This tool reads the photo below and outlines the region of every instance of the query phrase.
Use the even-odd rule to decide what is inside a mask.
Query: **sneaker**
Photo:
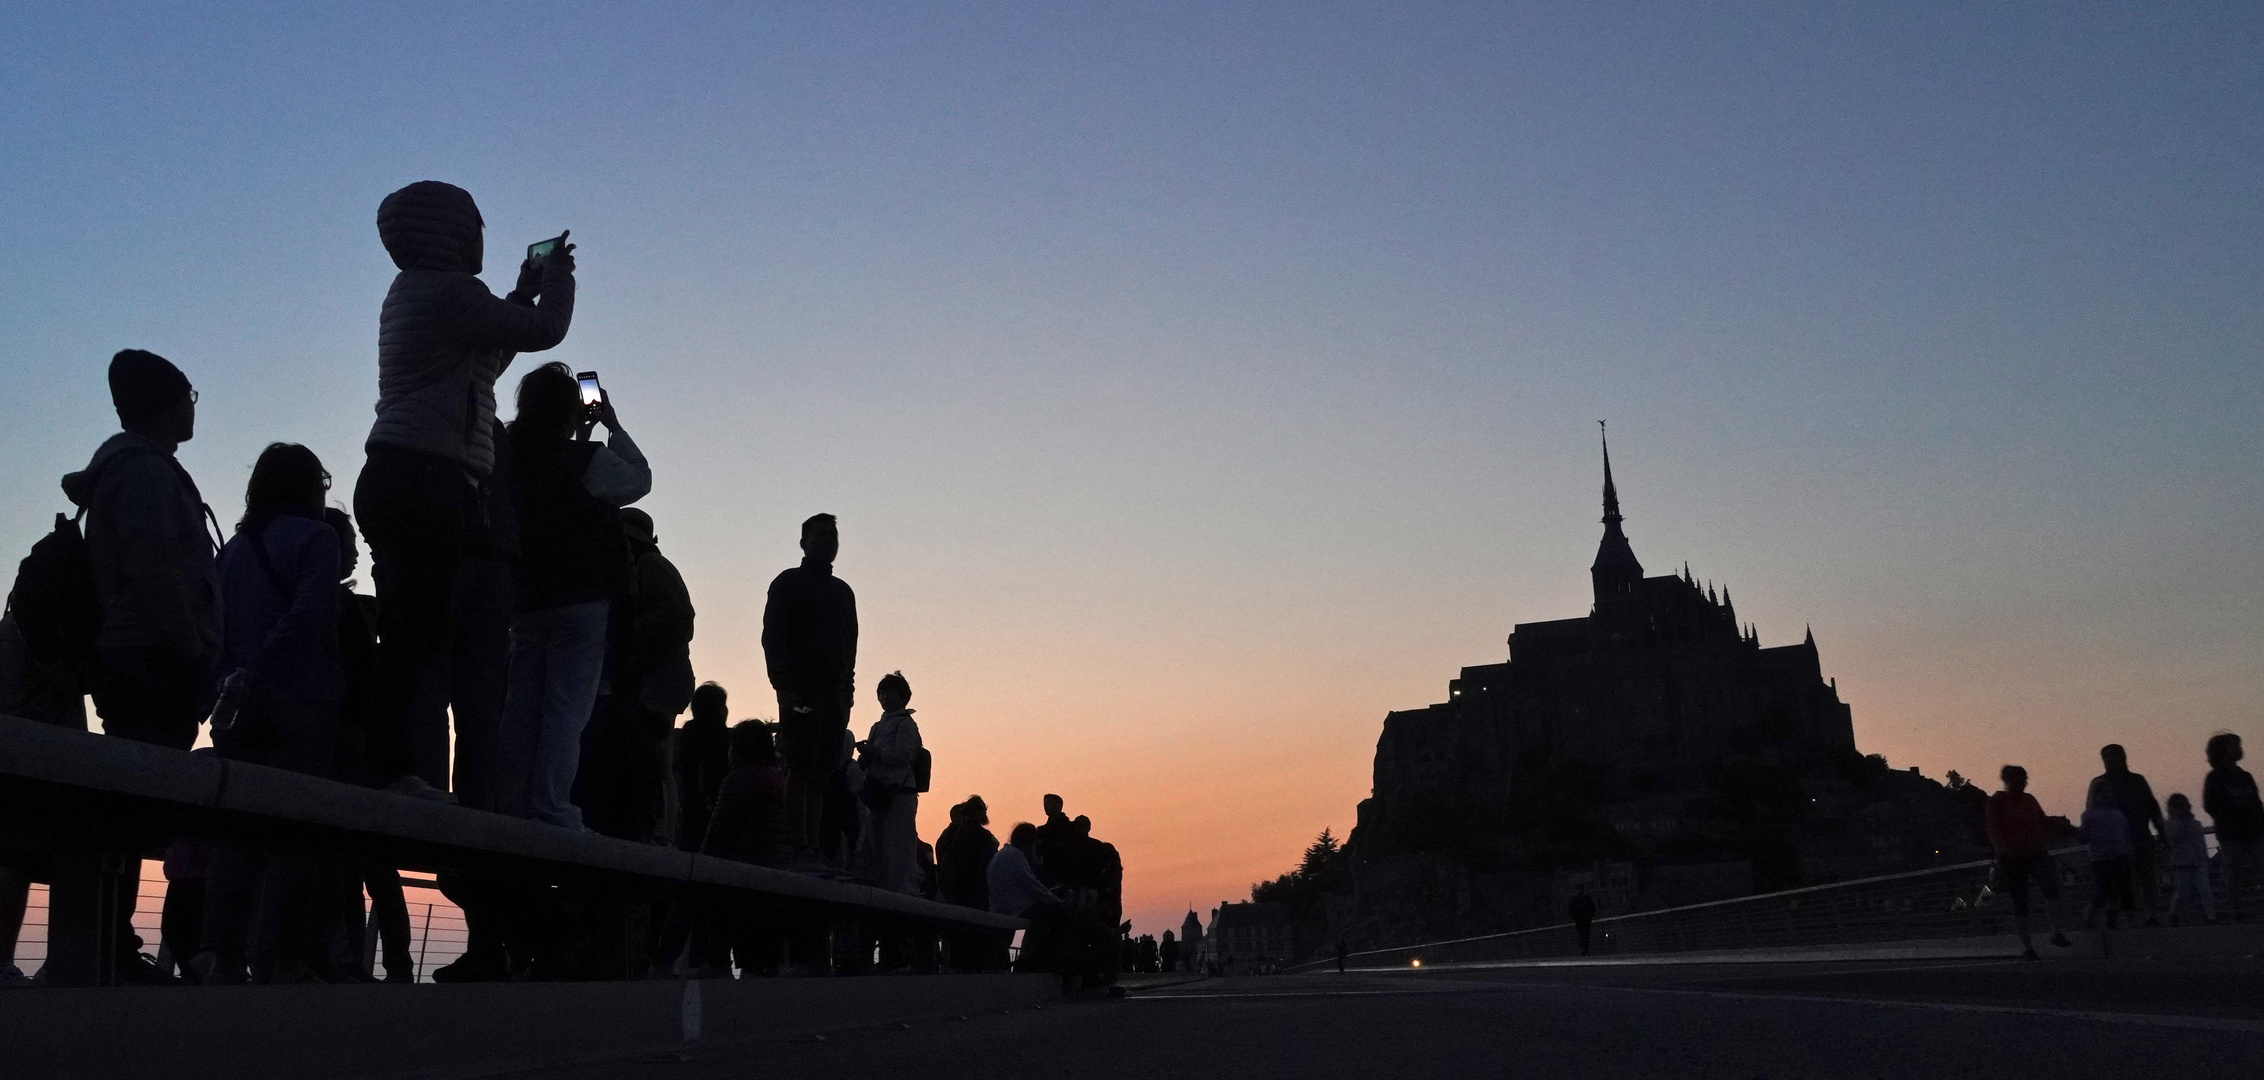
[[[388,983],[409,984],[415,981],[413,971],[407,968],[389,967],[382,981]]]
[[[501,981],[509,977],[510,973],[501,956],[466,953],[454,962],[435,969],[430,973],[435,983],[465,983]]]
[[[2065,948],[2072,948],[2073,944],[2064,933],[2055,931],[2050,939],[2050,943],[2056,947]]]
[[[12,964],[0,965],[0,988],[30,987],[34,984],[33,979],[22,972],[18,965]]]
[[[204,986],[247,985],[251,980],[249,970],[242,961],[224,962],[215,953],[207,951],[198,954],[190,960],[186,968],[189,980],[195,984]]]
[[[407,774],[380,789],[387,793],[428,801],[440,802],[453,805],[458,803],[456,796],[436,788],[415,774]]]
[[[116,969],[116,974],[121,984],[130,985],[169,986],[182,984],[163,970],[149,954],[136,952],[120,959]]]

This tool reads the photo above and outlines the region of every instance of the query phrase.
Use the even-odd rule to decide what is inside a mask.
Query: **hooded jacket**
[[[84,536],[103,619],[95,644],[105,668],[128,674],[156,653],[207,671],[219,659],[221,636],[221,596],[212,534],[208,532],[205,506],[195,483],[167,450],[144,436],[121,431],[98,447],[85,470],[65,475],[61,487],[72,503],[85,508]]]
[[[540,266],[539,284],[524,273],[517,289],[503,299],[495,298],[477,276],[482,267],[482,220],[469,193],[449,184],[426,180],[396,191],[381,204],[377,222],[381,240],[399,270],[384,301],[379,328],[379,398],[367,448],[391,447],[435,455],[459,464],[474,478],[487,478],[494,464],[495,383],[517,352],[546,350],[562,342],[571,321],[575,284],[572,273],[546,260]]]
[[[340,539],[326,520],[286,511],[246,525],[232,537],[221,553],[220,566],[227,602],[221,671],[248,669],[261,693],[282,704],[336,708],[345,698],[347,681],[340,650]]]

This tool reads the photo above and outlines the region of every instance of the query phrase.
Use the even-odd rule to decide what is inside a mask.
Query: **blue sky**
[[[1498,661],[1511,623],[1581,614],[1597,526],[1594,420],[1610,417],[1630,536],[1647,565],[1726,581],[1769,645],[1813,626],[1866,747],[1935,774],[2027,761],[2053,810],[2071,809],[2099,742],[2120,738],[2164,789],[2197,783],[2202,735],[2252,723],[2259,694],[2259,241],[2264,239],[2264,12],[2251,5],[1395,5],[236,5],[223,9],[14,4],[0,20],[0,364],[18,421],[0,428],[0,550],[25,550],[62,502],[54,484],[112,429],[101,366],[124,345],[173,356],[203,390],[203,431],[182,455],[225,518],[265,441],[307,442],[350,489],[374,396],[375,315],[391,273],[371,223],[387,190],[430,177],[473,190],[489,223],[490,285],[508,289],[512,251],[569,227],[582,250],[578,316],[556,359],[601,372],[659,477],[650,508],[702,611],[694,661],[765,716],[755,632],[764,582],[793,559],[794,522],[821,508],[843,516],[843,574],[861,591],[867,675],[904,668],[938,751],[938,796],[981,790],[1009,821],[1059,789],[1126,847],[1140,918],[1225,898],[1287,866],[1312,831],[1349,827],[1383,710],[1436,701],[1459,665]]]

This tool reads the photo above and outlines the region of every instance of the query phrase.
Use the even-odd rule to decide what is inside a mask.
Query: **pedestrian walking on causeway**
[[[2104,911],[2106,927],[2115,928],[2117,911],[2130,912],[2136,908],[2131,868],[2133,845],[2129,820],[2121,810],[2112,787],[2102,778],[2093,782],[2089,790],[2081,825],[2091,861],[2095,886],[2094,895],[2086,913],[2085,921],[2088,926]]]
[[[2167,914],[2174,924],[2183,911],[2197,906],[2206,922],[2215,922],[2215,902],[2210,876],[2209,856],[2201,824],[2195,817],[2188,797],[2181,793],[2173,793],[2169,798],[2164,834],[2168,851],[2172,893]]]
[[[2219,861],[2224,876],[2226,913],[2232,920],[2242,921],[2242,894],[2264,874],[2264,804],[2253,776],[2237,765],[2244,755],[2241,737],[2231,732],[2220,732],[2207,740],[2206,754],[2211,770],[2205,781],[2203,803],[2217,830]]]
[[[2042,892],[2052,933],[2051,944],[2064,948],[2073,946],[2061,931],[2059,907],[2060,887],[2057,871],[2048,853],[2050,824],[2035,796],[2027,793],[2028,775],[2024,767],[2007,764],[2000,771],[2003,789],[1989,796],[1985,808],[1985,828],[1997,860],[1996,881],[2001,890],[2009,894],[2025,959],[2039,959],[2030,937],[2028,893],[2031,882]]]
[[[2104,770],[2092,783],[2106,785],[2116,805],[2128,824],[2131,850],[2130,863],[2135,895],[2142,911],[2151,916],[2156,907],[2156,837],[2163,835],[2164,821],[2161,808],[2145,777],[2130,770],[2125,749],[2120,744],[2108,744],[2099,751]]]
[[[803,868],[817,869],[823,821],[823,798],[837,771],[847,762],[842,752],[853,701],[858,628],[854,592],[832,572],[840,541],[836,521],[832,514],[817,514],[803,522],[800,543],[804,556],[800,565],[782,572],[770,584],[764,614],[762,641],[768,673],[779,703],[780,752],[789,772],[787,815],[789,834],[802,857],[797,860]]]
[[[575,298],[573,244],[558,243],[546,256],[523,261],[512,293],[498,300],[478,278],[484,264],[484,221],[469,192],[448,183],[420,180],[384,198],[376,215],[379,237],[399,271],[389,288],[379,319],[377,414],[365,446],[368,457],[355,489],[354,513],[370,546],[381,621],[379,667],[371,719],[373,766],[393,778],[387,790],[422,797],[439,797],[448,755],[448,729],[453,667],[492,661],[500,643],[458,634],[458,622],[496,589],[466,590],[465,575],[496,559],[481,546],[495,538],[497,514],[508,514],[509,492],[498,492],[494,385],[518,352],[547,350],[567,336]],[[493,707],[458,705],[458,747],[485,751],[491,733],[465,730],[464,715],[491,719]]]
[[[1596,911],[1596,904],[1585,886],[1579,886],[1575,895],[1568,903],[1568,913],[1575,927],[1579,954],[1585,956],[1590,954],[1592,924]]]

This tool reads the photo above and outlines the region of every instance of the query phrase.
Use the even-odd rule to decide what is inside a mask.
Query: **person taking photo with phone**
[[[517,353],[551,349],[565,339],[571,320],[575,291],[573,246],[560,240],[542,257],[525,260],[512,293],[498,300],[481,281],[484,222],[469,192],[441,181],[418,181],[389,194],[377,210],[378,235],[399,271],[388,292],[379,319],[379,398],[353,506],[371,550],[381,643],[370,713],[371,764],[397,793],[437,799],[447,781],[450,662],[458,652],[468,664],[494,652],[454,632],[457,608],[468,601],[458,584],[481,537],[492,531],[490,511],[503,494],[495,490],[495,383]],[[494,715],[492,707],[459,710],[459,714]]]

